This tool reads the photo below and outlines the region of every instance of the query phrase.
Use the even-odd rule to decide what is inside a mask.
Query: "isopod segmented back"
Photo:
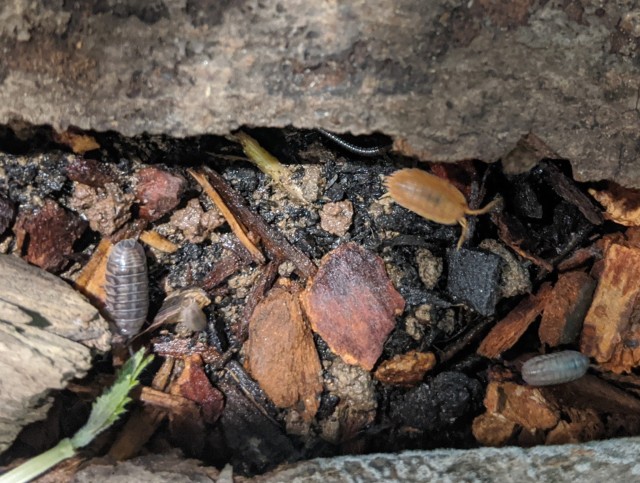
[[[567,350],[565,351],[534,357],[523,364],[521,373],[523,378],[527,384],[535,386],[542,386],[560,384],[572,381],[580,378],[585,375],[589,366],[589,358],[580,352]]]
[[[105,287],[107,302],[107,311],[121,334],[129,337],[135,335],[140,329],[146,320],[149,302],[149,291],[146,255],[143,248],[136,240],[128,239],[119,242],[113,247],[108,260],[106,270],[106,283]]]

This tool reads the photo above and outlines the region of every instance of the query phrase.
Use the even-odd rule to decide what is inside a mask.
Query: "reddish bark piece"
[[[152,221],[159,219],[178,205],[180,201],[180,197],[186,185],[186,180],[181,176],[172,174],[154,167],[142,168],[137,174],[138,180],[135,190],[136,199],[141,203],[140,212],[140,217]]]
[[[71,180],[96,188],[104,186],[106,183],[115,182],[116,178],[106,164],[94,160],[75,157],[69,163],[66,167],[67,175]]]
[[[575,342],[579,334],[586,314],[591,302],[596,283],[589,275],[583,272],[570,272],[560,275],[544,307],[544,311],[539,329],[539,337],[542,342],[552,347]]]
[[[550,284],[546,283],[540,287],[537,294],[528,296],[521,301],[513,310],[492,329],[479,346],[477,353],[488,358],[497,358],[500,354],[514,345],[543,310],[547,299],[551,292],[551,288]]]
[[[640,248],[626,246],[614,243],[610,245],[605,254],[603,270],[590,308],[585,318],[581,341],[581,353],[593,357],[599,362],[606,362],[611,358],[622,337],[630,325],[630,320],[636,299],[640,293]]]
[[[395,317],[403,312],[405,303],[401,295],[396,291],[386,273],[382,259],[354,243],[346,243],[323,257],[318,273],[308,284],[301,298],[302,304],[314,330],[325,340],[331,349],[347,363],[360,366],[367,370],[372,368],[382,352],[384,343],[395,324]]]
[[[303,418],[309,422],[315,415],[319,406],[319,395],[322,391],[321,366],[310,329],[304,320],[298,299],[298,293],[289,291],[283,288],[277,287],[269,292],[265,298],[255,308],[249,322],[249,337],[245,345],[247,357],[246,366],[249,373],[253,376],[276,406],[284,408],[298,407]]]
[[[29,213],[21,211],[14,227],[16,235],[16,245],[27,261],[46,270],[53,271],[61,271],[68,262],[68,258],[73,252],[73,245],[86,229],[86,223],[78,217],[65,210],[52,200],[47,199],[42,207]]]
[[[395,355],[392,359],[382,362],[373,375],[379,381],[386,384],[405,386],[411,386],[415,385],[421,381],[426,373],[436,365],[436,358],[434,354],[430,352],[425,352],[411,351],[404,354]]]
[[[501,415],[530,431],[551,429],[556,426],[559,421],[560,413],[553,403],[546,399],[540,389],[529,386],[524,386],[511,382],[490,382],[487,388],[484,404],[488,412]]]
[[[171,388],[171,394],[182,396],[196,403],[200,406],[202,412],[203,418],[206,423],[213,424],[220,416],[224,407],[224,398],[221,392],[213,387],[208,377],[204,372],[202,360],[199,355],[195,354],[184,358],[185,365],[182,372]]]

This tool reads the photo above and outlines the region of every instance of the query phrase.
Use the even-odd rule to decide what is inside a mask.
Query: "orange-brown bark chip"
[[[593,300],[584,322],[581,340],[581,353],[594,358],[599,362],[606,362],[612,357],[617,345],[621,342],[622,337],[629,327],[634,305],[640,293],[640,248],[613,243],[609,246],[605,254],[604,265]]]
[[[382,352],[384,343],[395,325],[395,316],[400,315],[404,309],[405,301],[393,286],[385,270],[382,259],[354,243],[347,243],[330,252],[322,260],[317,274],[311,279],[301,297],[302,304],[314,330],[325,340],[331,349],[349,364],[358,365],[370,371]]]
[[[436,363],[436,356],[431,352],[410,351],[404,354],[399,354],[388,360],[382,362],[374,374],[374,378],[385,384],[404,386],[412,386],[422,381],[426,372],[432,369]]]
[[[619,374],[631,372],[633,368],[640,366],[640,323],[634,322],[622,337],[621,343],[617,344],[609,361],[600,364],[600,368]]]
[[[517,427],[516,423],[508,419],[503,415],[486,412],[480,415],[473,420],[472,427],[472,433],[478,442],[485,446],[498,447],[507,444],[512,437]]]
[[[605,207],[605,218],[626,226],[640,226],[640,191],[633,189],[625,188],[610,181],[606,190],[600,191],[593,189],[589,189],[589,193],[601,204]]]
[[[501,415],[530,431],[539,430],[545,430],[555,427],[560,419],[560,413],[556,407],[544,397],[540,389],[529,386],[525,386],[510,382],[490,382],[487,388],[484,404],[488,412]]]
[[[586,314],[591,302],[596,284],[595,280],[583,272],[569,272],[560,275],[545,305],[543,314],[539,329],[540,341],[552,347],[576,342]]]
[[[276,287],[256,306],[249,322],[249,336],[245,346],[247,355],[246,367],[275,405],[282,408],[298,407],[303,418],[308,421],[314,417],[319,406],[319,395],[323,389],[321,375],[322,369],[310,329],[303,319],[297,292],[291,292],[283,288]]]
[[[510,348],[516,343],[543,310],[551,291],[551,287],[549,283],[545,283],[540,288],[537,294],[528,296],[521,301],[506,317],[496,324],[479,346],[477,353],[488,358],[497,358],[501,353]]]

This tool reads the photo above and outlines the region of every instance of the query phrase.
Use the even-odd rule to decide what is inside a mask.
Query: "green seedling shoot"
[[[138,385],[138,378],[147,365],[152,361],[153,356],[144,357],[144,349],[141,349],[123,365],[114,384],[94,402],[88,421],[73,437],[61,440],[56,446],[29,460],[12,470],[0,476],[0,483],[20,483],[30,481],[62,461],[75,455],[79,449],[89,444],[95,437],[114,423],[126,411],[125,407],[131,399],[128,395],[131,390]]]

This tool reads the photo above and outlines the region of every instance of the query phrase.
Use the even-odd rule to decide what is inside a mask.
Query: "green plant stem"
[[[35,457],[30,459],[23,464],[0,476],[0,483],[20,483],[27,482],[35,478],[60,462],[75,455],[76,451],[68,437],[60,441],[56,446]]]

